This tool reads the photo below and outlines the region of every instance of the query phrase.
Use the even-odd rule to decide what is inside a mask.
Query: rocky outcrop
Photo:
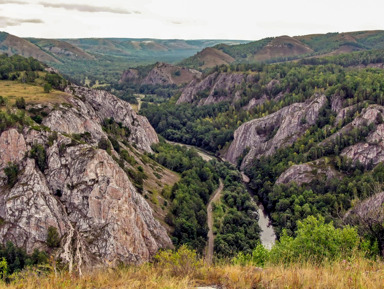
[[[53,130],[68,134],[89,132],[97,140],[106,135],[102,131],[101,125],[104,120],[108,118],[112,118],[117,122],[121,122],[123,126],[127,127],[131,132],[129,137],[131,142],[135,144],[138,148],[151,153],[151,144],[158,142],[158,138],[156,133],[146,118],[137,114],[128,103],[105,91],[97,90],[76,86],[71,86],[66,88],[66,92],[77,96],[69,99],[72,106],[62,105],[59,110],[53,110],[48,117],[44,119],[43,124],[49,127]]]
[[[136,114],[127,103],[106,92],[93,90],[76,86],[66,88],[68,103],[52,105],[34,105],[35,112],[43,110],[48,114],[41,123],[46,127],[34,128],[24,127],[22,131],[11,128],[0,135],[0,243],[10,241],[32,253],[34,249],[47,249],[47,234],[50,227],[55,227],[61,239],[60,247],[54,253],[69,265],[70,270],[90,265],[116,266],[119,262],[139,263],[149,260],[159,249],[173,247],[165,229],[153,216],[153,211],[142,195],[138,193],[123,167],[130,166],[122,160],[116,161],[119,156],[112,148],[110,154],[97,148],[98,141],[109,136],[102,130],[102,122],[108,118],[113,118],[115,122],[129,129],[129,141],[135,148],[135,153],[151,152],[151,144],[158,141],[156,133],[145,118]],[[38,166],[29,152],[36,143],[43,146],[46,153],[45,168]],[[17,164],[19,173],[15,184],[8,184],[3,170],[10,162]],[[76,140],[72,134],[84,134],[88,136],[86,142]],[[121,144],[124,149],[129,150],[125,145]]]
[[[370,166],[374,166],[383,161],[384,161],[384,124],[378,124],[375,128],[366,138],[364,142],[361,142],[346,148],[342,151],[341,155],[351,159],[354,164],[358,162],[366,167]],[[384,114],[384,107],[377,105],[372,105],[363,110],[360,116],[356,118],[349,124],[337,133],[334,135],[341,135],[349,131],[354,128],[358,128],[365,127],[371,124],[376,124],[381,119],[382,121]],[[329,141],[330,138],[325,141]]]
[[[248,150],[242,162],[241,168],[244,168],[251,163],[252,159],[265,155],[270,155],[277,149],[291,144],[301,136],[309,126],[315,124],[320,110],[327,103],[327,98],[323,95],[318,95],[308,102],[302,103],[296,103],[282,109],[272,114],[262,118],[249,121],[240,126],[234,133],[234,139],[229,148],[225,156],[228,161],[235,164],[240,157]]]
[[[24,247],[30,254],[35,248],[47,249],[47,234],[49,226],[55,227],[61,238],[61,246],[57,253],[70,267],[92,265],[103,265],[114,266],[120,262],[139,263],[149,260],[160,248],[170,248],[172,244],[165,230],[153,216],[152,211],[145,199],[139,194],[126,174],[106,151],[97,149],[87,144],[74,144],[70,138],[59,134],[56,141],[47,149],[47,167],[42,173],[32,159],[24,151],[35,143],[42,143],[47,147],[46,143],[50,133],[27,129],[21,134],[13,129],[3,132],[0,138],[2,142],[20,146],[20,152],[10,154],[14,163],[18,164],[21,174],[13,188],[5,187],[0,195],[0,217],[3,222],[0,226],[0,242],[13,241],[17,246]]]
[[[320,159],[313,162],[291,166],[283,173],[279,177],[276,181],[276,184],[287,184],[293,182],[299,185],[311,183],[314,180],[321,180],[322,179],[326,181],[330,180],[334,178],[339,178],[340,174],[330,166],[326,164],[324,159]]]
[[[206,105],[220,102],[225,101],[229,101],[233,99],[237,88],[241,83],[246,82],[254,82],[254,76],[241,73],[220,73],[217,72],[210,74],[202,80],[195,80],[189,83],[183,90],[176,104],[189,103],[195,102],[197,101],[199,105]]]
[[[185,84],[190,82],[196,78],[201,78],[202,73],[196,70],[177,66],[165,63],[156,63],[149,71],[143,75],[141,75],[138,69],[129,69],[123,72],[122,76],[119,82],[122,83],[130,83],[144,85],[180,85]]]

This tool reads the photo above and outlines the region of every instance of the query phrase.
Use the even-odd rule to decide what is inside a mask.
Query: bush
[[[60,237],[57,231],[57,228],[52,226],[51,225],[48,229],[47,240],[47,244],[49,248],[55,248],[59,247],[60,243]]]
[[[50,92],[52,89],[52,85],[48,83],[47,82],[44,86],[44,92],[46,93],[50,93]]]
[[[340,258],[346,258],[353,255],[358,248],[360,241],[359,235],[355,229],[349,226],[347,226],[342,229],[335,228],[332,223],[325,224],[324,218],[319,216],[319,217],[310,216],[302,221],[298,221],[297,227],[298,225],[297,235],[295,238],[289,237],[285,232],[281,237],[280,241],[275,245],[271,251],[271,257],[272,261],[277,262],[281,261],[288,262],[293,262],[299,260],[305,261],[310,260],[317,262],[321,262],[325,260],[334,260]]]
[[[252,252],[252,254],[245,254],[242,252],[238,253],[238,255],[232,260],[235,265],[248,265],[250,264],[256,266],[264,267],[267,262],[269,259],[269,254],[270,252],[261,244],[259,244]]]
[[[111,145],[109,141],[105,138],[101,138],[99,142],[98,143],[98,148],[105,150],[108,152],[110,152],[111,148]]]
[[[5,168],[4,169],[4,173],[6,174],[7,178],[7,184],[11,187],[12,187],[16,184],[18,176],[19,170],[18,165],[10,162],[9,162],[7,167]]]
[[[355,228],[348,226],[341,229],[333,227],[333,222],[326,224],[323,217],[318,217],[310,216],[298,223],[297,236],[294,238],[287,235],[285,230],[280,239],[270,251],[259,245],[253,250],[252,254],[247,254],[239,253],[233,260],[234,263],[242,265],[251,264],[257,266],[263,266],[267,263],[278,264],[282,263],[287,264],[299,262],[312,262],[319,263],[352,257],[358,252],[360,241],[358,234]]]
[[[42,172],[47,168],[46,156],[46,152],[45,147],[39,144],[34,144],[31,149],[30,154],[31,158],[35,159],[37,165]]]
[[[173,276],[185,276],[194,273],[203,265],[201,260],[199,260],[197,253],[193,250],[189,249],[187,246],[183,245],[177,251],[167,250],[159,252],[155,257],[155,259],[160,268],[165,270],[170,271]]]
[[[25,109],[26,105],[25,99],[22,97],[18,98],[17,97],[15,104],[18,109]]]

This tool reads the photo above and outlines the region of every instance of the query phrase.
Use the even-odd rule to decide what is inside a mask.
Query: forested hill
[[[203,79],[193,81],[182,91],[177,104],[173,98],[165,104],[155,105],[145,102],[142,113],[147,116],[157,132],[170,140],[198,146],[216,153],[237,165],[250,176],[252,188],[270,212],[279,235],[284,228],[290,236],[295,234],[298,221],[310,215],[323,215],[327,221],[333,220],[339,225],[357,221],[353,218],[342,218],[352,206],[365,217],[372,214],[369,208],[359,209],[359,203],[367,199],[380,206],[379,192],[383,190],[384,170],[382,163],[384,159],[384,89],[383,50],[358,52],[319,59],[311,59],[279,64],[240,64],[218,67],[204,75]],[[359,223],[362,234],[369,236],[371,242],[379,245],[380,249],[384,250],[383,228],[380,217],[368,225]]]
[[[230,45],[250,42],[243,40],[190,40],[168,39],[153,39],[145,38],[141,39],[125,38],[50,39],[28,38],[21,38],[4,32],[0,32],[0,53],[6,53],[10,56],[15,54],[27,57],[33,57],[57,69],[71,79],[79,84],[101,87],[118,82],[124,70],[141,65],[148,65],[160,61],[170,63],[178,62],[205,48],[224,43]]]
[[[337,33],[317,34],[291,37],[287,36],[283,36],[272,38],[266,38],[258,41],[236,45],[219,44],[210,49],[205,49],[191,57],[184,60],[179,64],[192,68],[205,69],[223,64],[242,63],[250,63],[265,62],[267,63],[288,61],[312,57],[320,57],[329,56],[359,51],[384,48],[384,31],[358,31],[360,32]]]

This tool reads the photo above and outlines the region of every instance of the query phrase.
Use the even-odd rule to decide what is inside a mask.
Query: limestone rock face
[[[308,127],[316,122],[320,109],[326,104],[327,100],[324,95],[318,95],[311,101],[304,103],[295,103],[263,118],[255,119],[245,123],[238,128],[234,134],[234,139],[227,152],[225,158],[232,163],[236,164],[239,157],[246,153],[241,165],[242,169],[246,167],[255,157],[259,157],[263,155],[270,155],[280,148],[291,144],[303,134]]]
[[[378,124],[375,128],[375,130],[370,133],[366,139],[365,142],[361,142],[346,148],[342,151],[341,155],[351,159],[353,163],[359,162],[365,166],[374,166],[383,161],[384,161],[384,124]],[[358,127],[365,126],[376,123],[378,118],[383,118],[384,114],[384,107],[377,105],[372,105],[367,108],[363,110],[362,114],[353,121],[349,126],[354,127]],[[348,128],[348,126],[344,128],[344,130]]]
[[[105,91],[89,89],[84,87],[74,86],[66,87],[66,92],[71,93],[78,97],[72,98],[71,101],[76,110],[78,115],[74,117],[74,123],[76,131],[72,133],[80,133],[83,131],[94,132],[96,137],[104,135],[100,126],[100,125],[105,118],[113,118],[116,122],[120,122],[131,131],[130,139],[138,148],[151,153],[151,144],[159,141],[156,133],[146,118],[136,114],[130,105],[126,102]],[[48,120],[44,121],[44,124],[50,127],[50,122],[57,125],[57,121],[52,121]],[[68,126],[72,126],[71,122],[66,122]],[[60,114],[60,112],[55,112],[56,114]],[[77,113],[73,112],[72,116]]]
[[[143,85],[178,85],[185,84],[190,82],[196,78],[201,78],[202,73],[196,70],[159,62],[155,64],[153,68],[145,75],[141,76],[138,70],[132,68],[124,71],[122,76],[120,80],[120,83],[128,82]]]
[[[130,130],[129,142],[137,147],[136,152],[150,152],[152,143],[158,142],[157,135],[146,118],[137,115],[127,103],[106,92],[73,86],[67,88],[67,92],[73,95],[66,104],[48,105],[43,108],[49,112],[42,124],[51,129],[33,129],[25,126],[22,131],[10,128],[0,135],[0,243],[10,241],[32,253],[34,249],[47,249],[47,236],[49,227],[55,227],[61,239],[60,247],[54,252],[72,269],[100,265],[115,266],[120,262],[139,263],[149,260],[159,249],[173,247],[165,228],[154,218],[152,208],[138,192],[126,173],[116,161],[117,154],[112,148],[111,155],[97,147],[98,140],[108,137],[102,128],[102,121],[107,118],[112,118]],[[46,152],[46,168],[42,172],[28,152],[34,144],[42,145]],[[19,169],[16,185],[9,186],[3,170],[9,162],[15,163]],[[71,135],[84,133],[88,136],[87,141],[76,141]]]
[[[290,166],[286,171],[282,173],[276,181],[276,184],[287,184],[293,182],[299,185],[311,183],[314,179],[318,180],[323,179],[327,181],[334,178],[338,178],[339,174],[332,168],[328,165],[324,164],[324,160],[320,159],[313,162]]]
[[[0,136],[0,187],[6,183],[6,177],[4,172],[4,168],[8,166],[8,163],[17,163],[22,160],[27,150],[26,142],[22,134],[19,134],[17,130],[13,129],[7,130],[9,131],[4,131]]]
[[[198,101],[198,105],[206,105],[226,101],[232,100],[236,87],[244,81],[251,80],[252,76],[241,73],[220,73],[216,72],[209,75],[201,80],[197,79],[190,82],[183,90],[176,104],[191,103],[203,95],[203,97]]]
[[[24,163],[24,171],[13,188],[0,194],[0,217],[4,220],[4,224],[0,228],[0,239],[2,242],[7,241],[11,241],[16,245],[24,248],[30,253],[36,248],[42,249],[46,248],[47,230],[51,225],[56,228],[62,237],[66,232],[66,225],[65,212],[52,193],[44,176],[37,168],[33,159],[27,159]]]

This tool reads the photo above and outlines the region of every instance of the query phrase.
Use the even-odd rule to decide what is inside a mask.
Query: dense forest
[[[295,236],[298,222],[310,216],[323,216],[326,222],[334,221],[335,226],[343,226],[342,216],[357,202],[371,196],[382,189],[384,173],[382,164],[374,166],[372,162],[367,165],[352,162],[341,154],[343,149],[361,142],[365,142],[368,135],[376,130],[383,120],[380,114],[374,122],[354,127],[351,123],[373,104],[384,105],[384,73],[380,66],[383,62],[383,50],[352,53],[324,58],[305,59],[298,62],[275,64],[238,64],[216,67],[205,74],[220,73],[240,73],[252,76],[253,81],[244,81],[230,93],[240,92],[241,99],[201,106],[194,104],[175,105],[173,98],[166,103],[158,104],[147,103],[143,107],[142,113],[146,115],[158,133],[170,140],[194,145],[219,154],[226,149],[233,138],[233,132],[242,124],[252,119],[264,117],[294,103],[307,101],[315,95],[323,94],[327,97],[326,105],[321,109],[315,125],[308,128],[304,135],[297,140],[292,145],[280,148],[274,154],[255,159],[245,170],[251,179],[250,186],[269,211],[279,237],[285,229],[287,236]],[[299,185],[295,183],[283,184],[275,184],[280,175],[293,165],[308,163],[319,171],[329,168],[336,172],[337,177],[329,179],[321,177],[315,178],[308,183]],[[378,245],[382,251],[384,247],[384,240],[379,237],[382,228],[378,227],[368,233],[364,233],[373,246]],[[332,102],[335,95],[342,100],[342,107],[348,107],[344,117],[336,121],[338,111],[332,109]],[[248,110],[244,109],[251,99],[259,99],[266,96],[266,101]],[[272,138],[276,130],[264,132]],[[197,100],[209,96],[207,91],[205,95],[197,96]],[[217,245],[222,238],[218,237]],[[230,92],[222,91],[224,95]]]
[[[170,201],[170,209],[165,221],[174,228],[173,241],[176,246],[187,245],[202,253],[206,245],[208,229],[207,224],[207,205],[211,195],[218,186],[220,177],[224,181],[223,201],[221,207],[221,220],[216,232],[215,251],[220,257],[226,257],[233,256],[239,252],[249,253],[255,248],[259,241],[259,227],[257,223],[258,218],[255,206],[241,181],[240,175],[236,168],[226,163],[215,160],[207,162],[200,157],[195,149],[190,149],[161,142],[153,146],[154,154],[150,155],[154,160],[166,167],[181,174],[181,180],[172,187],[164,189],[162,193],[163,197]]]

